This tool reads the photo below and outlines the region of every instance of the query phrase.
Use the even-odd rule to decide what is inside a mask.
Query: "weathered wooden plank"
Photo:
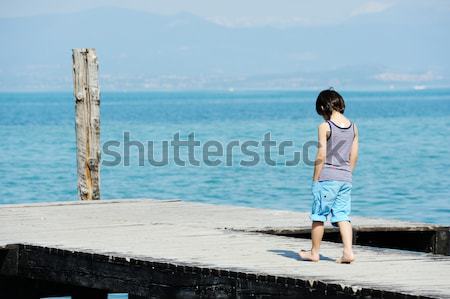
[[[75,102],[76,122],[77,164],[78,188],[79,199],[84,200],[93,200],[100,199],[100,177],[99,179],[100,172],[99,168],[100,162],[100,96],[98,80],[98,66],[97,57],[95,49],[86,49],[73,49],[73,73]]]
[[[5,245],[7,246],[0,247],[0,273],[1,273],[5,275],[17,275],[18,273],[19,251],[19,246],[17,245]]]
[[[201,267],[194,267],[173,262],[161,262],[140,260],[63,250],[55,250],[50,248],[27,245],[18,245],[20,249],[20,269],[19,278],[41,281],[51,281],[60,286],[74,286],[66,289],[66,293],[78,298],[87,298],[91,295],[102,299],[106,292],[101,290],[107,288],[111,292],[129,292],[135,298],[272,298],[328,298],[332,297],[347,298],[360,298],[361,296],[375,298],[387,297],[392,298],[406,298],[403,293],[366,288],[355,288],[342,286],[341,284],[271,275],[229,271],[225,269],[220,269]],[[36,289],[37,293],[45,290]]]
[[[147,263],[171,265],[177,269],[181,266],[190,274],[212,272],[213,276],[236,277],[240,276],[258,280],[289,279],[317,282],[361,290],[389,290],[395,293],[436,297],[449,297],[448,280],[450,273],[450,257],[397,250],[355,246],[357,261],[349,266],[337,265],[334,261],[341,253],[340,244],[324,242],[322,248],[323,259],[318,263],[299,262],[296,252],[301,248],[308,248],[310,241],[306,240],[249,231],[268,228],[273,229],[305,228],[310,225],[307,213],[198,203],[181,201],[129,200],[121,202],[104,201],[8,206],[0,207],[0,246],[10,243],[23,243],[50,248],[53,253],[63,250],[65,256],[72,251],[94,256],[100,260],[134,261],[140,268]],[[384,229],[389,226],[407,230],[413,227],[427,229],[439,226],[425,224],[353,217],[354,226],[366,228],[379,226]],[[136,295],[142,294],[137,288]],[[127,270],[122,270],[123,274],[128,274]],[[254,284],[249,287],[258,288]]]

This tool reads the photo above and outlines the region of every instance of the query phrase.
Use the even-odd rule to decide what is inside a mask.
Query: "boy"
[[[319,250],[324,231],[324,223],[331,214],[331,224],[339,227],[343,244],[343,256],[336,261],[340,263],[350,263],[354,261],[354,256],[352,248],[352,228],[349,216],[351,205],[352,173],[356,164],[358,153],[358,130],[355,124],[344,116],[345,102],[341,95],[332,89],[321,91],[316,101],[316,112],[326,120],[318,127],[318,149],[315,163],[312,186],[313,202],[311,215],[312,223],[312,229],[311,233],[312,245],[311,250],[307,251],[302,250],[298,253],[302,259],[316,262],[320,260]]]

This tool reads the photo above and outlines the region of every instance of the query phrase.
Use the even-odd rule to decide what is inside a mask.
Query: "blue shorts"
[[[339,221],[350,221],[349,215],[351,210],[351,194],[352,184],[344,181],[327,180],[325,181],[313,182],[312,190],[313,198],[312,210],[310,215],[312,221],[316,221],[325,222],[330,214],[332,215],[330,221],[335,227]]]

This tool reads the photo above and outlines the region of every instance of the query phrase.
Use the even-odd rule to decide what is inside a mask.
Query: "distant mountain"
[[[363,15],[334,26],[317,26],[311,27],[293,26],[281,28],[268,27],[238,28],[225,27],[187,13],[165,16],[125,9],[106,7],[74,13],[0,19],[0,90],[71,90],[71,49],[75,47],[95,47],[99,56],[102,90],[262,88],[312,88],[331,85],[348,88],[379,88],[425,86],[450,86],[450,41],[449,37],[450,19],[442,15],[431,21],[416,12],[404,12],[418,17],[407,22],[396,20],[397,14],[389,11],[382,15]]]

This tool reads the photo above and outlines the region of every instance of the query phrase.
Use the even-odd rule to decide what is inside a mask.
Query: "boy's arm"
[[[325,122],[318,126],[318,145],[316,157],[314,167],[313,181],[318,181],[320,174],[326,158],[327,135],[327,132],[328,124]]]
[[[350,156],[350,165],[352,172],[356,166],[357,161],[358,157],[358,146],[359,148],[358,139],[358,130],[356,125],[354,123],[354,128],[355,136],[352,145]]]

